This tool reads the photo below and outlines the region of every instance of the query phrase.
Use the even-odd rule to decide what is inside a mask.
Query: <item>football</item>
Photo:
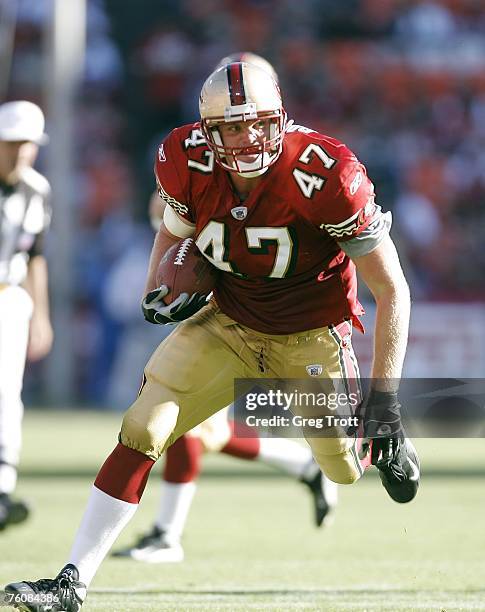
[[[163,256],[158,267],[156,279],[158,286],[165,284],[169,289],[169,293],[163,299],[165,303],[169,304],[181,294],[185,292],[191,294],[196,292],[208,296],[215,287],[219,273],[218,269],[207,261],[205,257],[201,254],[192,238],[188,238],[179,241],[167,250]]]

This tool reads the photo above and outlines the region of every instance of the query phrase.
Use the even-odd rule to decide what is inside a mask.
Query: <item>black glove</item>
[[[190,317],[207,304],[207,296],[197,293],[190,295],[187,293],[182,293],[171,303],[167,305],[163,302],[163,298],[169,293],[169,289],[166,285],[162,285],[147,294],[144,299],[141,306],[145,320],[154,324],[171,324],[179,322]]]
[[[361,412],[363,412],[363,431],[364,437],[372,440],[372,447],[371,462],[374,466],[381,462],[388,463],[400,449],[404,436],[401,420],[400,409],[401,407],[398,401],[396,392],[388,392],[371,389],[362,407]]]

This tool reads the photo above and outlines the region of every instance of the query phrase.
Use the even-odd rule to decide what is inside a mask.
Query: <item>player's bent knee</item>
[[[316,452],[312,448],[315,460],[328,478],[338,484],[352,484],[358,480],[363,474],[363,469],[357,456],[353,453],[351,449],[335,454],[327,454],[323,452]]]
[[[319,464],[322,470],[329,479],[338,484],[344,485],[348,484],[352,484],[360,479],[361,473],[353,468],[348,469],[344,468],[343,470],[341,464],[332,465],[331,462],[325,462],[325,465]]]
[[[200,438],[203,448],[205,452],[219,452],[228,442],[231,437],[231,428],[228,421],[228,410],[226,408],[214,414],[196,428],[198,437]]]
[[[351,484],[358,480],[363,474],[363,470],[355,448],[355,439],[346,437],[323,437],[315,438],[307,437],[307,441],[311,448],[315,460],[328,478],[334,482],[340,484]]]
[[[145,454],[152,459],[156,461],[162,453],[164,448],[176,425],[179,409],[176,403],[172,401],[168,401],[154,406],[149,410],[140,410],[136,401],[127,412],[123,419],[120,435],[120,442],[127,447]]]

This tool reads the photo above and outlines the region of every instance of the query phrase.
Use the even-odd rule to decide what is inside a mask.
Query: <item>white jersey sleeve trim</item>
[[[340,248],[351,258],[363,256],[368,254],[374,250],[389,233],[392,223],[392,213],[389,211],[385,213],[381,212],[380,207],[376,207],[379,209],[375,219],[368,227],[357,236],[345,242],[339,242]]]
[[[166,228],[169,232],[175,236],[182,238],[187,238],[192,236],[195,231],[195,225],[182,218],[170,205],[165,207],[163,221]]]

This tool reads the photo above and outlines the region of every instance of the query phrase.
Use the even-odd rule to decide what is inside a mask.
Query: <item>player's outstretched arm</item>
[[[376,302],[374,353],[371,389],[362,407],[364,432],[365,437],[373,440],[371,462],[378,466],[386,466],[399,454],[403,438],[400,410],[397,393],[406,350],[410,310],[410,298],[409,289],[403,273],[395,247],[390,237],[386,236],[376,249],[365,255],[354,260],[361,277],[371,290]]]
[[[397,391],[396,384],[391,381],[398,381],[401,375],[407,344],[408,331],[410,312],[410,297],[409,288],[400,264],[396,249],[390,237],[386,236],[374,250],[363,256],[354,258],[354,262],[363,281],[367,284],[376,302],[375,334],[373,363],[371,376],[374,382],[375,388],[384,391]]]

